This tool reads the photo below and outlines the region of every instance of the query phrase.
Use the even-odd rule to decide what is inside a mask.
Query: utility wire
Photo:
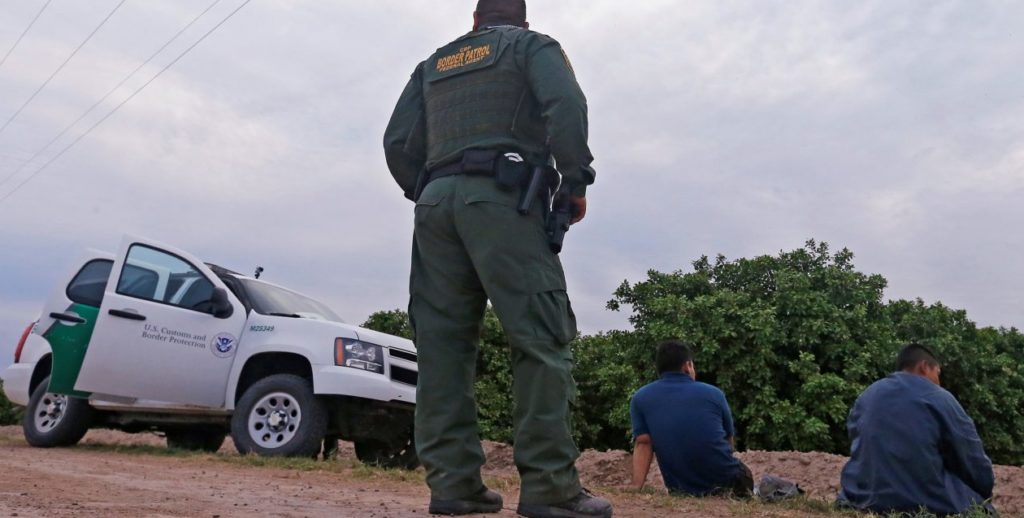
[[[127,0],[121,0],[100,23],[75,49],[64,61],[9,118],[0,129],[0,135],[9,126],[32,101],[49,83],[70,61],[113,15]]]
[[[0,181],[0,186],[2,186],[28,166],[29,163],[33,161],[42,154],[74,127],[103,103],[144,67],[160,54],[196,22],[222,0],[213,0],[213,2],[187,24],[143,62],[126,76],[122,80],[82,114],[73,122],[68,125],[28,159],[23,161],[15,170]]]
[[[241,4],[191,45],[183,51],[150,79],[117,105],[59,152],[22,181],[12,190],[0,198],[0,204],[5,201],[80,141],[111,116],[183,57],[231,18],[252,0],[244,0]]]
[[[53,0],[47,0],[37,13],[23,32],[21,33],[12,46],[3,57],[0,61],[0,67],[4,66],[3,65],[11,54],[20,43],[51,2]]]

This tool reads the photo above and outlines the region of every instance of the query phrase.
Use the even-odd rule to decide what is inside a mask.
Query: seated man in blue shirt
[[[994,476],[991,461],[986,455],[974,424],[954,397],[940,386],[941,367],[932,351],[922,345],[910,344],[903,348],[897,357],[897,372],[872,384],[857,399],[848,417],[847,426],[852,445],[850,459],[842,470],[838,504],[874,513],[915,512],[922,508],[939,515],[959,514],[993,497]]]
[[[697,381],[691,349],[679,341],[668,341],[659,345],[656,361],[660,379],[641,388],[632,398],[630,408],[635,444],[633,460],[633,488],[643,488],[653,456],[656,456],[666,485],[670,492],[699,496],[727,493],[742,497],[751,496],[753,487],[752,473],[742,462],[733,456],[734,426],[731,412],[723,392],[716,387]]]

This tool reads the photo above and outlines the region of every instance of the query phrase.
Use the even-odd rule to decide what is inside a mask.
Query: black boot
[[[519,515],[529,518],[610,518],[612,514],[612,505],[608,500],[596,496],[584,489],[576,496],[566,501],[554,504],[528,504],[520,503],[517,510]]]
[[[501,495],[484,487],[478,492],[474,494],[463,498],[446,500],[431,498],[429,506],[429,513],[440,515],[461,515],[483,513],[497,513],[503,508],[503,501]]]

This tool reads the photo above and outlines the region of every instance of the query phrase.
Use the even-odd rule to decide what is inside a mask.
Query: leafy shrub
[[[7,399],[3,391],[2,381],[0,381],[0,425],[15,425],[20,423],[22,416],[22,408],[15,405]]]
[[[951,309],[939,303],[927,306],[920,300],[912,301],[894,301],[886,308],[901,342],[916,341],[930,345],[942,361],[942,385],[955,395],[968,414],[975,422],[988,454],[998,463],[1024,465],[1024,344],[1024,336],[1015,329],[978,328],[967,317],[964,311]]]
[[[856,271],[850,250],[830,251],[828,244],[808,241],[803,248],[770,256],[734,260],[699,258],[690,272],[649,272],[645,281],[621,284],[607,306],[614,311],[629,307],[634,331],[616,331],[580,337],[571,344],[575,360],[574,374],[578,390],[574,412],[575,435],[581,448],[626,449],[630,447],[629,397],[640,387],[656,378],[654,359],[657,342],[678,337],[694,346],[698,379],[720,387],[726,393],[737,424],[737,446],[741,449],[821,451],[843,454],[850,452],[845,421],[854,400],[870,384],[893,371],[897,350],[911,340],[934,347],[943,363],[942,384],[955,395],[975,422],[990,456],[999,463],[1024,465],[1024,336],[1015,329],[978,328],[963,311],[921,301],[884,301],[885,278]],[[512,376],[508,342],[493,311],[487,310],[477,367],[476,393],[483,438],[511,442]],[[373,314],[364,326],[409,337],[408,315],[397,310]]]
[[[623,283],[608,306],[614,310],[630,305],[633,313],[635,357],[646,357],[652,366],[655,344],[667,338],[681,338],[694,345],[698,378],[720,387],[728,397],[737,424],[738,446],[749,449],[822,451],[845,454],[850,450],[844,422],[853,402],[866,386],[891,372],[897,351],[908,341],[918,341],[934,348],[943,362],[943,382],[975,420],[987,451],[998,463],[1024,463],[1024,374],[1020,368],[1024,347],[1024,337],[1014,329],[978,329],[965,313],[937,304],[926,306],[921,300],[883,302],[884,277],[856,272],[849,249],[831,253],[827,244],[810,241],[803,248],[777,255],[730,261],[720,256],[712,263],[705,257],[693,263],[693,272],[649,272],[647,280],[632,285]],[[636,374],[650,381],[655,373],[641,369]]]
[[[613,370],[602,370],[610,358],[623,354],[615,343],[623,334],[616,332],[610,334],[580,338],[571,345],[578,358],[574,374],[578,381],[578,399],[574,410],[575,434],[582,448],[610,444],[625,448],[628,438],[622,426],[629,427],[628,408],[624,414],[616,405],[623,397],[628,397],[628,390],[638,388],[635,383],[623,385],[618,375],[622,373],[632,373],[632,366],[620,372]],[[481,435],[484,439],[512,443],[513,379],[510,347],[500,323],[492,308],[488,307],[484,319],[476,368],[477,375],[474,389],[478,407],[478,419]],[[373,313],[362,327],[401,336],[412,337],[406,312],[399,310]],[[609,426],[610,421],[618,426]]]
[[[481,344],[477,358],[477,377],[475,385],[475,393],[478,403],[478,416],[481,435],[485,439],[510,443],[512,439],[512,379],[510,349],[503,330],[492,308],[488,307],[484,319]],[[412,339],[412,329],[406,312],[396,309],[372,314],[362,326],[371,329]]]

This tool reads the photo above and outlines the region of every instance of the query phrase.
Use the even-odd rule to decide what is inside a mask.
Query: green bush
[[[694,347],[698,378],[721,388],[727,394],[737,425],[737,446],[742,449],[772,449],[839,452],[847,449],[845,418],[855,397],[882,373],[897,344],[887,325],[881,296],[887,282],[881,277],[864,275],[853,269],[851,252],[843,250],[833,256],[826,245],[811,242],[804,248],[775,257],[766,256],[729,262],[721,255],[712,263],[705,257],[693,263],[694,272],[648,273],[648,280],[632,285],[623,283],[608,306],[613,310],[629,304],[633,309],[631,320],[636,329],[636,356],[646,358],[646,367],[637,373],[647,380],[654,379],[653,358],[656,343],[669,338],[682,338]]]
[[[636,344],[637,335],[619,330],[595,335],[581,337],[572,343],[572,347],[575,363],[573,374],[577,384],[577,401],[573,417],[578,446],[582,449],[630,449],[631,429],[628,401],[632,394],[648,381],[647,377],[638,374],[643,371],[653,371],[652,363],[646,358],[637,358],[636,351],[644,350]]]
[[[956,396],[965,410],[975,422],[988,454],[998,463],[1024,465],[1024,344],[1024,336],[1015,329],[977,328],[963,310],[954,310],[937,303],[927,307],[921,300],[912,301],[891,302],[887,309],[900,342],[917,341],[930,345],[943,360],[941,377],[943,386]]]
[[[629,449],[630,443],[629,399],[639,387],[657,378],[653,361],[657,342],[678,337],[694,345],[698,378],[721,388],[727,395],[737,426],[737,446],[741,449],[818,451],[847,454],[850,450],[844,421],[855,399],[868,385],[890,373],[899,347],[913,340],[933,347],[943,362],[942,381],[974,419],[990,456],[998,463],[1024,465],[1024,336],[1015,329],[978,328],[963,311],[915,300],[884,301],[885,278],[856,271],[850,250],[830,251],[827,244],[810,241],[802,248],[772,256],[733,260],[720,256],[712,262],[706,256],[694,262],[692,272],[648,272],[647,279],[633,284],[624,282],[607,306],[614,311],[629,307],[634,331],[615,331],[577,338],[572,344],[578,390],[573,418],[580,448]],[[478,360],[476,389],[482,437],[493,440],[511,442],[512,382],[508,343],[493,312],[487,310]],[[373,314],[364,326],[410,337],[407,315],[397,310]]]
[[[22,416],[22,408],[15,405],[8,400],[4,394],[2,381],[0,381],[0,425],[15,425],[20,423]]]
[[[485,315],[480,349],[477,357],[475,393],[478,403],[478,416],[481,435],[484,439],[510,443],[512,439],[512,378],[510,350],[503,330],[492,308],[488,307]],[[372,314],[361,326],[371,329],[412,339],[412,329],[406,312],[396,309]]]
[[[1024,372],[1020,371],[1024,339],[1015,329],[977,329],[964,313],[938,304],[927,306],[921,301],[883,301],[884,277],[856,272],[849,249],[830,254],[828,244],[809,241],[804,248],[771,256],[729,261],[720,256],[712,263],[706,257],[694,262],[692,272],[649,272],[647,280],[632,285],[623,283],[608,306],[614,310],[631,305],[632,315],[634,356],[646,358],[651,366],[655,345],[666,338],[681,338],[694,345],[698,378],[720,387],[728,397],[737,425],[738,447],[748,449],[823,451],[844,454],[850,450],[844,421],[854,400],[868,385],[892,371],[895,354],[907,341],[918,341],[935,348],[943,363],[943,385],[956,395],[976,423],[987,450],[996,462],[1018,464],[1024,461]],[[652,370],[640,368],[636,374],[646,380],[654,379]],[[629,399],[622,396],[619,404],[625,409]]]

